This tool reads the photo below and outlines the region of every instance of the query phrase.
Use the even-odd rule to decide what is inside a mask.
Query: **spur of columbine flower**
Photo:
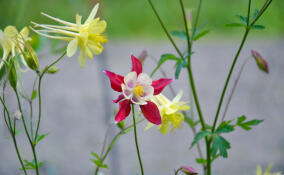
[[[80,49],[80,54],[78,59],[81,67],[85,65],[87,59],[87,55],[91,60],[93,58],[93,54],[98,55],[102,53],[103,49],[103,44],[107,42],[107,38],[103,33],[105,32],[107,24],[106,21],[100,19],[99,17],[95,18],[97,12],[100,4],[96,4],[92,10],[89,16],[86,21],[82,24],[81,22],[82,16],[76,14],[76,23],[71,23],[51,16],[44,13],[41,14],[59,23],[64,25],[59,25],[39,24],[32,22],[35,28],[42,28],[40,29],[36,29],[32,28],[33,31],[43,36],[54,39],[63,40],[69,42],[67,48],[67,57],[72,57],[76,53],[78,45]]]
[[[156,81],[152,81],[152,79],[146,74],[142,72],[142,65],[141,61],[132,55],[131,57],[132,63],[132,68],[131,72],[124,77],[122,76],[106,70],[104,73],[108,76],[110,80],[111,86],[113,90],[121,93],[116,100],[113,100],[114,103],[119,103],[119,110],[115,117],[115,121],[119,122],[125,119],[129,114],[131,110],[131,105],[136,104],[140,106],[142,112],[147,120],[152,123],[157,125],[161,124],[161,118],[159,110],[156,104],[150,101],[153,96],[160,94],[165,87],[173,81],[172,79],[165,79],[163,78]]]
[[[159,126],[159,130],[162,134],[166,134],[169,130],[169,129],[171,125],[171,131],[174,132],[176,128],[181,128],[181,124],[184,120],[184,116],[182,112],[180,111],[185,111],[190,109],[190,107],[184,102],[180,101],[181,98],[183,93],[181,90],[176,97],[171,101],[168,98],[161,94],[152,97],[151,101],[152,101],[158,106],[161,116],[162,120],[162,124]],[[154,125],[150,123],[149,122],[145,129],[146,130],[152,127]]]
[[[190,166],[181,166],[181,168],[180,168],[182,172],[186,174],[187,175],[197,175],[198,174],[194,168]]]
[[[26,27],[24,27],[19,33],[15,26],[8,26],[3,30],[5,31],[0,30],[0,43],[3,49],[3,54],[0,65],[0,70],[1,70],[5,62],[10,54],[11,54],[13,58],[16,54],[16,52],[22,53],[20,49],[24,49],[23,40],[28,41],[32,39],[29,36],[29,29]],[[23,61],[21,62],[25,64],[25,62]]]

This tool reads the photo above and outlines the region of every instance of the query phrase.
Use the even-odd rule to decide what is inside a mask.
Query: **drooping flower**
[[[178,128],[181,128],[181,124],[184,120],[184,116],[182,112],[180,111],[185,111],[190,109],[190,107],[184,102],[180,101],[182,94],[183,94],[181,90],[176,97],[171,101],[163,95],[161,94],[154,96],[153,96],[151,100],[158,106],[162,119],[162,123],[159,127],[159,131],[163,134],[166,134],[169,130],[173,132]],[[145,129],[146,130],[152,127],[153,125],[149,122]]]
[[[22,52],[19,50],[24,48],[24,41],[22,40],[28,41],[32,39],[29,36],[29,29],[26,27],[24,27],[19,33],[15,26],[8,26],[3,30],[5,31],[0,30],[0,43],[3,49],[3,54],[0,65],[0,70],[1,70],[3,66],[5,61],[6,61],[10,54],[11,54],[13,58],[15,56],[17,52],[20,53]]]
[[[156,104],[150,101],[153,96],[160,94],[165,87],[173,81],[172,79],[160,79],[156,81],[152,81],[152,79],[146,74],[142,72],[142,65],[141,61],[132,55],[131,57],[132,63],[132,68],[131,72],[124,77],[109,71],[103,71],[108,76],[110,80],[111,86],[113,90],[121,93],[116,100],[113,100],[114,103],[119,103],[119,110],[115,117],[115,121],[119,122],[125,119],[129,114],[131,110],[131,105],[136,104],[140,106],[142,112],[147,120],[152,123],[157,125],[161,124],[161,118],[159,110]]]
[[[76,14],[76,23],[71,23],[51,16],[44,13],[41,14],[59,23],[64,25],[59,25],[39,24],[32,22],[35,27],[42,28],[37,30],[32,28],[32,30],[41,35],[50,38],[54,39],[63,40],[69,42],[67,48],[67,56],[72,57],[76,52],[78,46],[80,49],[80,54],[78,59],[81,67],[83,67],[87,60],[87,55],[91,59],[93,58],[93,54],[97,55],[101,54],[104,48],[102,44],[106,43],[107,39],[104,34],[107,25],[106,21],[100,19],[99,17],[95,18],[97,12],[100,4],[96,4],[92,10],[89,16],[86,21],[82,24],[81,22],[82,16]]]
[[[266,73],[269,73],[269,69],[267,61],[264,59],[260,53],[254,50],[251,50],[252,57],[254,58],[257,64],[258,68]]]
[[[281,175],[281,172],[271,173],[272,166],[273,165],[269,164],[265,172],[262,173],[262,169],[260,165],[257,166],[256,175]]]
[[[198,174],[194,168],[190,166],[181,166],[181,171],[187,175],[197,175]]]

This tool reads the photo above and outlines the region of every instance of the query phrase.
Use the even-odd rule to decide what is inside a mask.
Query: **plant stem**
[[[178,172],[182,170],[181,169],[180,167],[179,169],[175,171],[175,175],[178,175]]]
[[[121,135],[125,134],[125,131],[133,127],[135,125],[131,125],[125,128],[115,135],[111,142],[110,143],[105,153],[103,151],[102,153],[103,155],[101,157],[101,162],[103,163],[106,158],[114,145],[118,139]],[[99,171],[100,167],[98,166],[97,166],[95,171],[95,175],[97,175]],[[143,119],[139,121],[135,124],[138,124],[142,122],[143,121],[145,120]]]
[[[139,149],[137,135],[136,126],[135,115],[135,111],[133,103],[132,106],[132,111],[133,119],[134,133],[135,143],[138,157],[141,171],[141,175],[144,175],[143,165],[142,162]]]
[[[196,18],[195,19],[192,35],[192,39],[191,46],[192,48],[193,40],[195,35],[195,31],[196,32],[199,19],[199,17],[201,9],[202,4],[202,0],[199,0],[197,11]]]
[[[66,50],[58,59],[53,62],[48,66],[44,68],[43,72],[38,74],[39,75],[38,90],[38,99],[39,107],[38,120],[36,128],[35,137],[34,135],[34,140],[36,140],[39,130],[41,120],[42,112],[42,107],[41,90],[41,85],[42,79],[45,74],[49,69],[51,67],[57,63],[66,55]]]
[[[152,8],[152,9],[154,12],[159,22],[167,36],[170,41],[181,58],[184,59],[183,56],[183,55],[179,49],[178,48],[171,36],[167,29],[166,28],[157,11],[154,6],[152,2],[152,0],[148,0],[149,3]]]
[[[211,145],[210,147],[211,143],[209,142],[211,142],[207,137],[206,140],[206,152],[207,156],[205,157],[207,157],[207,161],[206,166],[207,164],[206,169],[206,175],[211,175]]]
[[[250,58],[249,56],[243,63],[238,75],[234,83],[232,90],[230,94],[227,102],[225,106],[224,112],[222,117],[221,122],[225,120],[224,119],[226,115],[228,109],[232,98],[235,91],[240,78],[245,66]]]
[[[27,172],[22,160],[18,147],[16,140],[15,133],[12,129],[11,126],[11,122],[10,124],[10,128],[7,122],[6,123],[6,124],[8,128],[10,134],[13,140],[14,145],[19,161],[23,170],[25,175],[27,175]],[[9,121],[11,121],[11,119],[10,114],[6,105],[4,101],[0,95],[0,98],[1,102],[4,107],[4,114],[6,110],[6,112],[8,116]]]
[[[22,109],[21,104],[19,97],[19,95],[17,89],[14,89],[17,99],[20,112],[21,112],[22,118],[21,118],[23,123],[25,132],[29,141],[30,145],[32,149],[33,155],[35,162],[36,166],[35,164],[36,168],[36,174],[39,175],[39,169],[38,164],[37,157],[35,149],[35,146],[28,132],[27,125],[26,127],[25,117],[24,117]]]

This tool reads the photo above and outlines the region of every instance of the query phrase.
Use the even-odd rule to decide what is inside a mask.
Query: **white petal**
[[[151,85],[152,84],[152,80],[147,74],[143,73],[139,74],[137,81],[139,84],[144,85]]]
[[[126,86],[132,89],[133,88],[136,86],[137,77],[137,73],[134,71],[129,73],[124,77],[124,82]]]
[[[129,88],[123,84],[121,85],[122,89],[122,92],[124,96],[126,99],[130,99],[131,98],[133,93],[132,94],[132,89]]]
[[[71,41],[69,43],[67,47],[67,55],[68,57],[72,57],[76,52],[78,44],[78,38],[76,38]]]
[[[93,8],[89,16],[85,22],[84,24],[90,23],[94,18],[95,17],[99,7],[99,3],[97,3]]]
[[[131,100],[131,102],[136,104],[139,105],[145,105],[148,103],[146,101],[141,98],[141,97],[134,94],[133,93]]]
[[[154,88],[151,86],[143,86],[143,89],[144,93],[142,97],[143,100],[150,100],[153,96],[154,92]]]

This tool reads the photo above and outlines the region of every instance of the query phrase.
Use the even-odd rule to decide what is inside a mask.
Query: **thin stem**
[[[188,51],[188,57],[190,57],[191,47],[190,40],[190,36],[189,32],[188,25],[186,17],[185,9],[184,7],[183,0],[179,0],[181,6],[183,17],[184,25],[187,39]],[[199,17],[199,14],[198,15]]]
[[[135,143],[138,157],[141,171],[141,175],[144,175],[143,165],[142,162],[139,149],[137,135],[136,126],[135,115],[135,111],[133,103],[132,106],[132,111],[133,119],[134,133]]]
[[[224,111],[221,122],[224,121],[225,117],[231,101],[234,93],[235,91],[240,78],[245,66],[250,58],[249,56],[243,63],[238,75],[235,81],[231,92],[228,99],[227,103],[226,103]]]
[[[182,168],[179,168],[179,169],[175,171],[175,175],[178,175],[178,172],[182,170]]]
[[[14,145],[19,161],[23,170],[25,174],[26,175],[27,175],[27,172],[22,160],[21,155],[19,151],[18,146],[16,140],[15,133],[12,128],[11,125],[11,124],[10,122],[10,128],[9,126],[7,122],[6,122],[9,132],[13,140]],[[8,116],[9,121],[11,122],[11,118],[10,115],[10,114],[6,105],[4,101],[0,95],[0,99],[2,104],[4,108],[4,112],[6,112]]]
[[[25,118],[23,114],[23,109],[22,111],[21,103],[19,97],[18,91],[15,88],[14,90],[16,95],[19,108],[19,109],[21,113],[22,117],[21,117],[23,125],[24,125],[24,129],[29,141],[30,145],[32,149],[34,159],[36,166],[35,164],[36,168],[36,174],[39,175],[39,169],[38,164],[37,157],[35,149],[35,146],[30,136],[26,125]]]
[[[66,55],[66,50],[60,57],[48,66],[45,68],[44,69],[42,73],[39,73],[38,91],[38,102],[39,106],[38,121],[36,127],[35,137],[34,139],[35,141],[38,134],[41,120],[42,112],[42,107],[41,90],[41,85],[42,79],[45,74],[49,69],[51,67],[57,63]]]
[[[193,41],[197,28],[198,23],[201,9],[202,4],[202,0],[199,0],[197,11],[196,18],[195,19],[192,35],[192,39],[191,37],[192,41]],[[193,43],[194,42],[191,42],[191,48]]]
[[[216,131],[215,130],[215,129],[219,115],[221,107],[223,102],[224,96],[226,92],[229,81],[234,68],[237,61],[240,53],[242,49],[247,38],[249,32],[251,28],[254,24],[265,11],[268,7],[271,4],[272,0],[267,0],[258,14],[256,18],[252,21],[250,25],[246,27],[245,33],[243,37],[242,41],[236,54],[231,67],[228,75],[222,92],[217,109],[217,110],[214,121],[212,129],[212,132]],[[248,9],[248,16],[250,16],[250,9],[249,7]],[[250,8],[250,5],[251,1],[249,1],[249,6]]]
[[[251,4],[251,0],[249,0],[248,7],[247,21],[247,29],[249,27],[250,23],[250,18]]]
[[[110,143],[105,153],[102,154],[104,155],[99,157],[101,157],[101,162],[103,163],[106,158],[116,142],[121,135],[125,134],[125,130],[126,131],[134,126],[135,125],[131,125],[125,128],[115,135],[111,142]],[[100,168],[101,167],[97,166],[95,171],[95,175],[99,175],[98,174]],[[146,119],[143,119],[139,121],[135,124],[138,124],[145,120]]]
[[[183,56],[181,52],[178,48],[171,36],[167,29],[166,28],[159,15],[152,2],[152,0],[148,0],[149,3],[152,8],[152,9],[154,12],[156,16],[159,21],[159,22],[167,36],[170,41],[181,58],[183,59]]]
[[[207,137],[206,142],[206,147],[207,159],[206,174],[207,175],[211,175],[211,153],[210,142]]]

